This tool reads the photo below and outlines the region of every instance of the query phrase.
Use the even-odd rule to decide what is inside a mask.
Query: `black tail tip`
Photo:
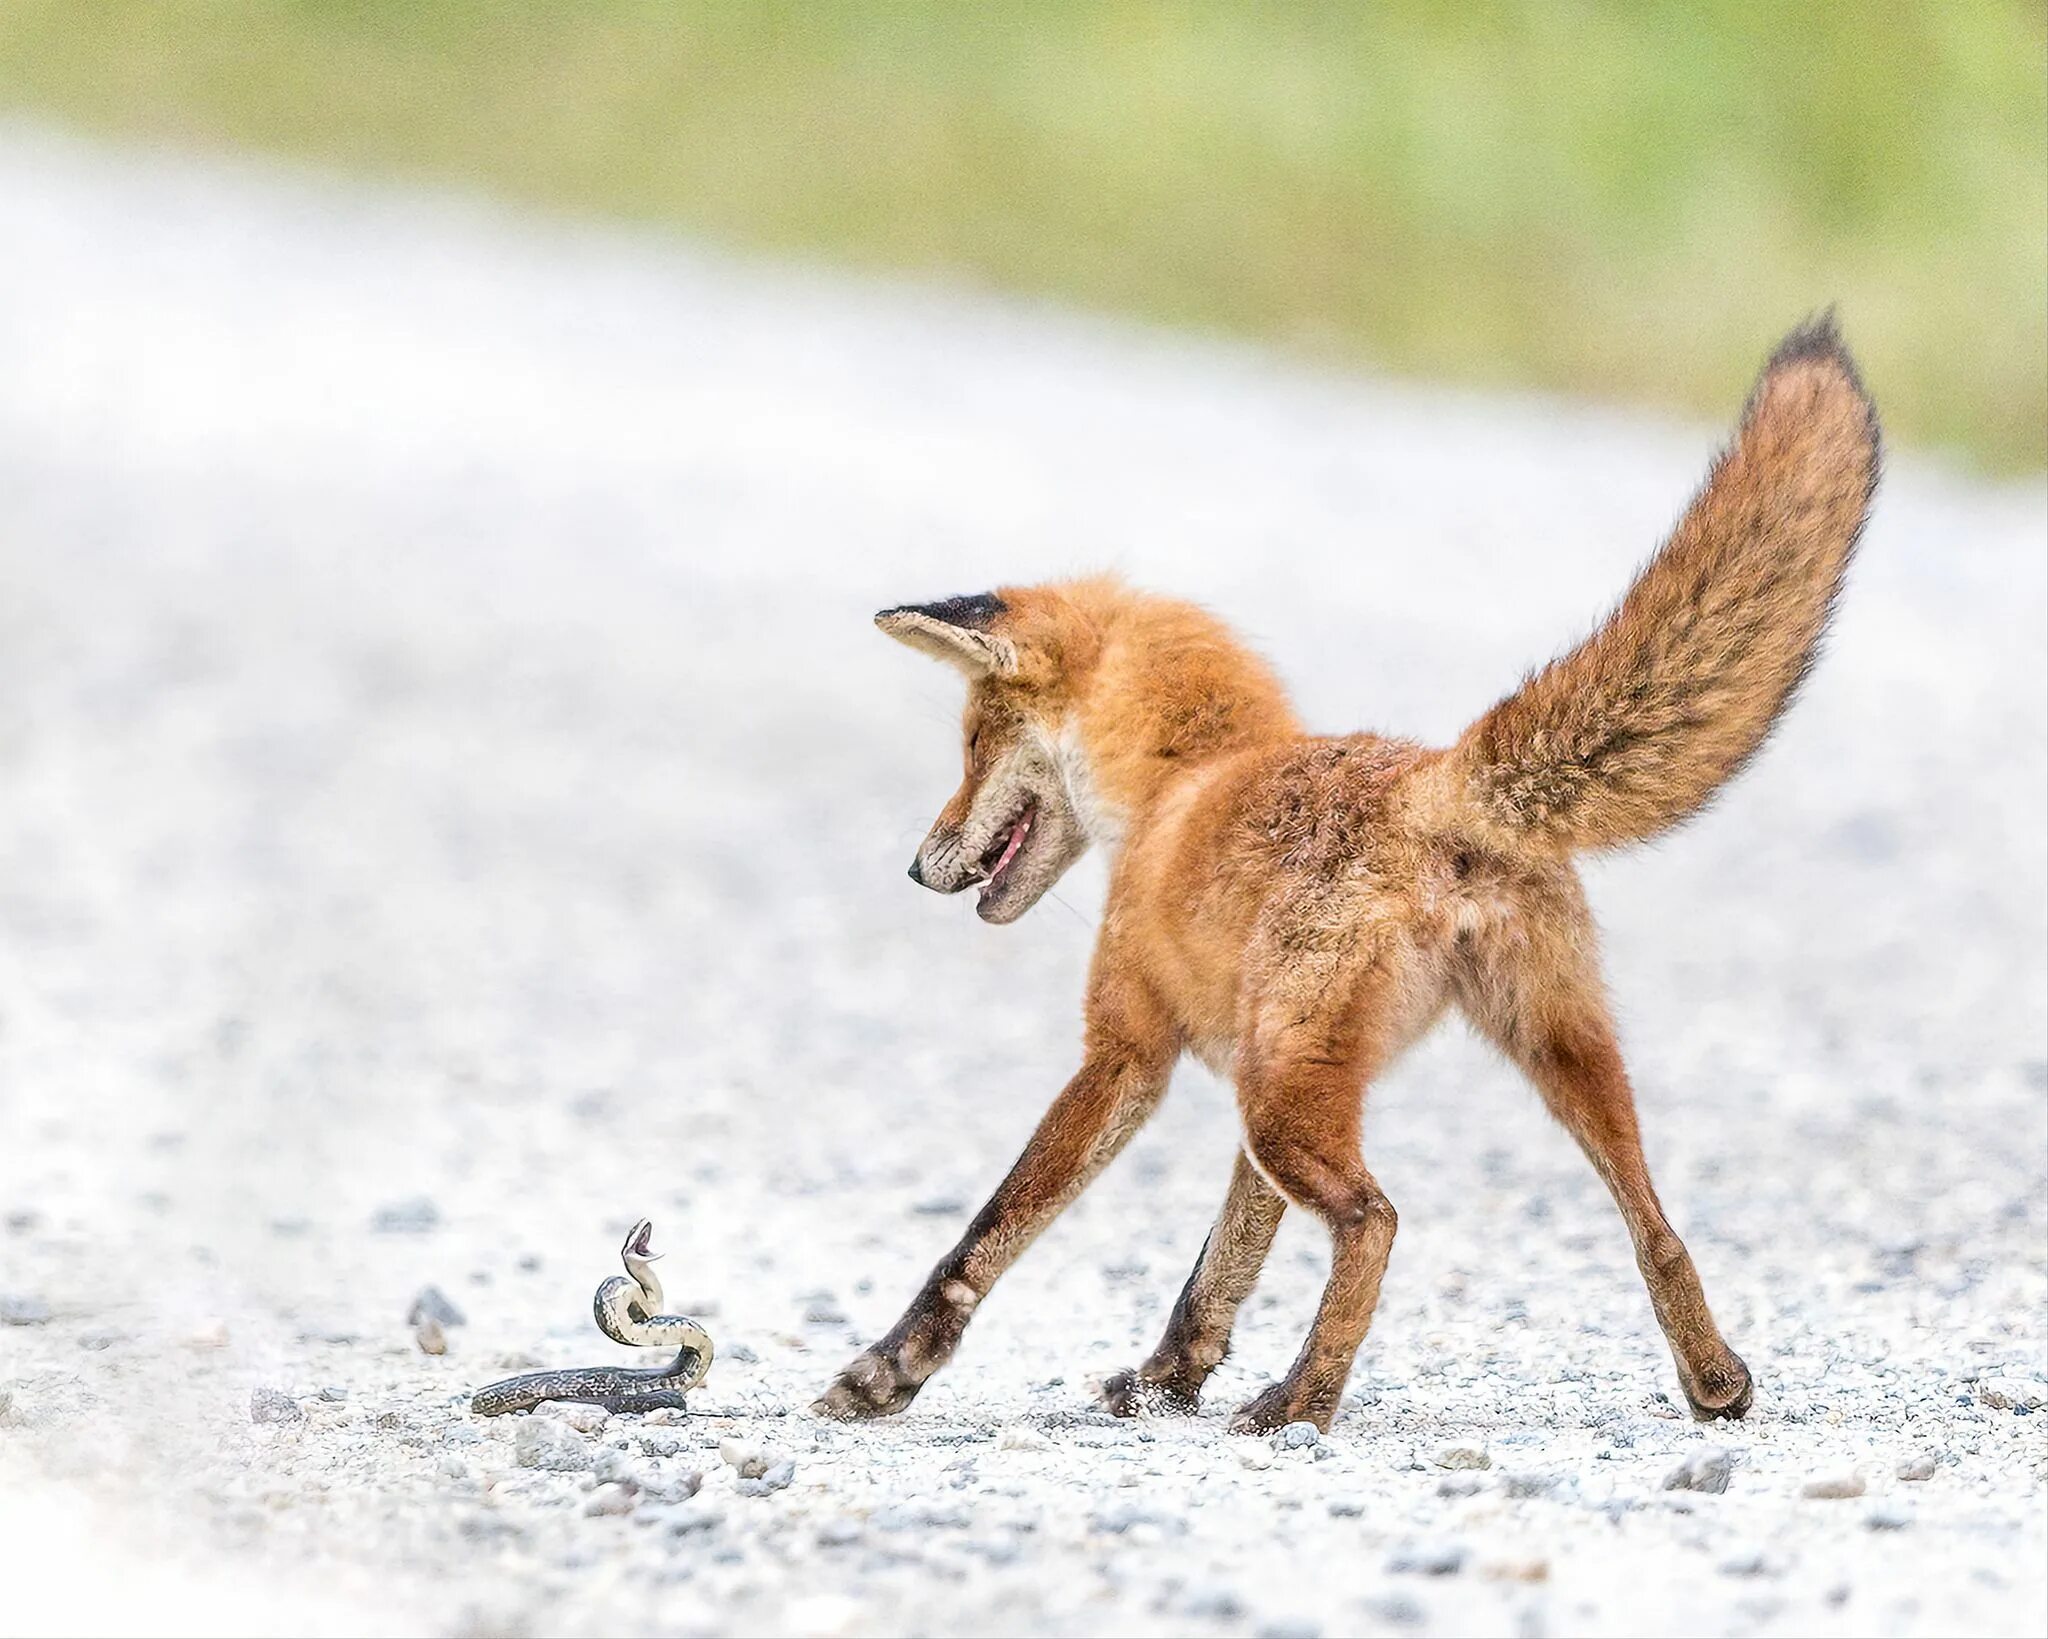
[[[1836,309],[1831,304],[1804,321],[1781,340],[1767,363],[1766,372],[1795,363],[1810,360],[1827,360],[1839,364],[1860,385],[1856,364],[1841,334]]]

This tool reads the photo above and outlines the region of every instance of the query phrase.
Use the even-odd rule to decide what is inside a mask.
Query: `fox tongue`
[[[1026,815],[1020,818],[1013,828],[1001,855],[990,873],[990,881],[1000,876],[1022,845],[1030,824],[1030,816]]]

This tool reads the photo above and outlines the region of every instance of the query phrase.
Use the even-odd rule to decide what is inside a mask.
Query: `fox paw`
[[[1322,1432],[1328,1431],[1336,1409],[1334,1405],[1316,1403],[1298,1393],[1284,1380],[1270,1386],[1238,1409],[1230,1421],[1229,1431],[1234,1434],[1260,1434],[1273,1432],[1293,1422],[1309,1422]]]
[[[1199,1408],[1198,1395],[1177,1381],[1152,1381],[1134,1369],[1117,1372],[1102,1383],[1099,1396],[1104,1407],[1115,1415],[1128,1418],[1142,1415],[1193,1415]]]
[[[1726,1361],[1694,1383],[1682,1379],[1681,1383],[1694,1416],[1697,1420],[1740,1419],[1746,1415],[1753,1402],[1753,1381],[1745,1363],[1730,1353]]]
[[[898,1413],[908,1406],[922,1387],[922,1380],[914,1380],[897,1361],[871,1348],[849,1364],[810,1408],[814,1415],[838,1421],[868,1420]]]

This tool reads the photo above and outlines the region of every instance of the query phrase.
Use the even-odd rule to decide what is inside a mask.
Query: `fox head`
[[[960,669],[970,685],[962,726],[963,778],[912,859],[911,880],[942,894],[979,886],[977,910],[983,920],[998,925],[1020,918],[1095,842],[1113,846],[1169,780],[1246,736],[1293,728],[1292,715],[1272,674],[1212,617],[1191,605],[1138,593],[1110,578],[995,591],[882,610],[874,619],[883,633]]]

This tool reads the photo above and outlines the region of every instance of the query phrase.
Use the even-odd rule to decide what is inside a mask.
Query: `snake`
[[[661,1313],[665,1295],[652,1263],[661,1255],[651,1251],[652,1223],[644,1218],[635,1224],[620,1250],[626,1274],[609,1277],[596,1288],[592,1313],[599,1329],[614,1342],[633,1347],[674,1347],[678,1352],[669,1365],[647,1368],[603,1367],[572,1368],[531,1373],[496,1382],[476,1391],[471,1410],[486,1417],[527,1410],[549,1401],[576,1401],[596,1404],[613,1413],[685,1408],[685,1395],[705,1378],[713,1359],[713,1342],[702,1326],[689,1318]]]

